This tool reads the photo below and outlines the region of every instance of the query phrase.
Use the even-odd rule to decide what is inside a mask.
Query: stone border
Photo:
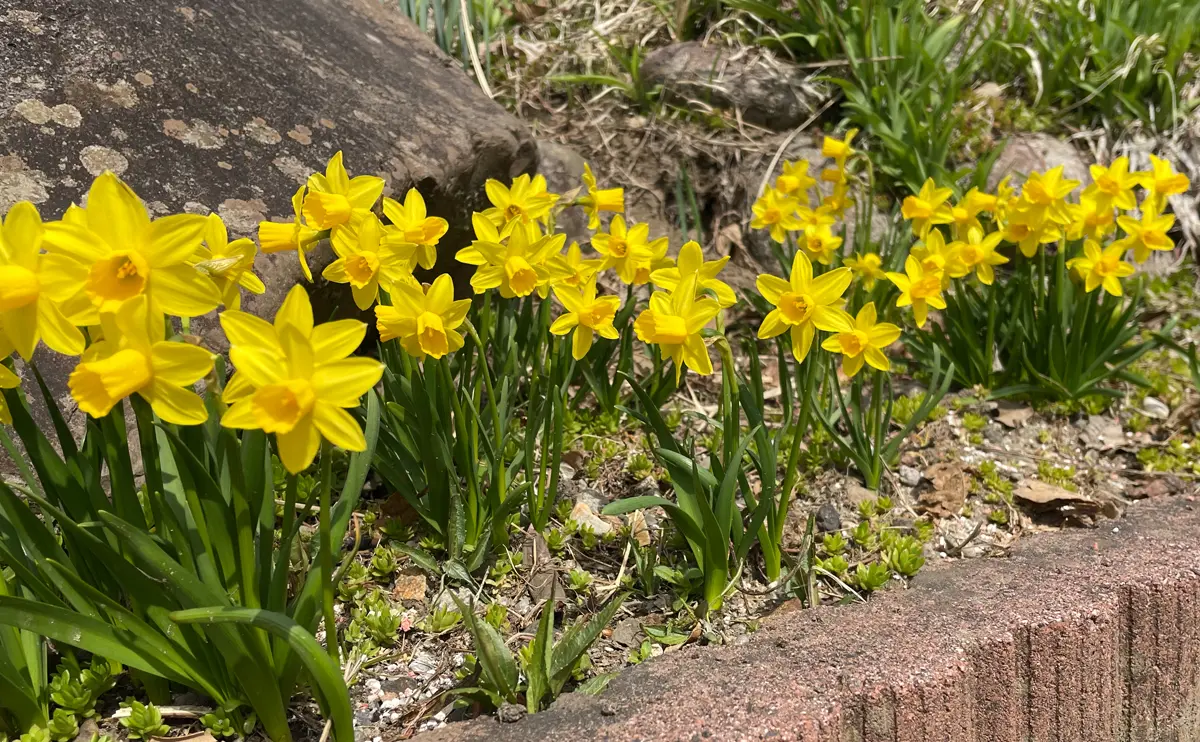
[[[810,742],[990,742],[1068,740],[1089,741],[1200,740],[1200,509],[1191,496],[1136,504],[1124,520],[1103,522],[1099,530],[1075,530],[1024,539],[1009,558],[939,564],[922,571],[909,590],[889,594],[859,606],[775,613],[741,646],[683,649],[623,672],[599,698],[568,693],[547,711],[507,725],[488,717],[449,726],[419,737],[424,742],[564,740],[690,741],[771,739]]]

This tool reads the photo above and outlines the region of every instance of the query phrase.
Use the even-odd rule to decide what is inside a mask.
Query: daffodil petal
[[[232,404],[221,417],[221,425],[226,428],[239,429],[258,429],[258,422],[253,410],[251,398],[246,397]]]
[[[227,310],[219,314],[219,319],[224,333],[232,346],[245,345],[261,345],[273,348],[282,353],[275,327],[267,321],[249,313],[236,310]]]
[[[67,319],[59,308],[46,298],[42,298],[37,301],[38,313],[38,328],[43,342],[53,350],[64,355],[73,356],[81,355],[85,347],[85,340],[78,328]]]
[[[146,241],[143,252],[152,269],[179,264],[193,255],[203,239],[207,221],[205,217],[194,214],[175,214],[155,220],[146,231]]]
[[[163,341],[154,344],[151,349],[151,360],[155,378],[177,386],[184,386],[193,384],[208,374],[213,366],[213,356],[206,350],[198,346],[180,342]]]
[[[307,292],[303,286],[297,285],[290,289],[274,318],[274,324],[277,331],[281,331],[283,326],[293,326],[304,335],[310,335],[313,331],[314,322],[312,308]]]
[[[302,418],[291,431],[275,435],[277,447],[281,462],[290,473],[297,474],[305,470],[312,462],[320,445],[320,435],[310,415]]]
[[[200,425],[208,419],[208,411],[201,397],[191,390],[170,383],[157,377],[148,388],[140,392],[149,402],[155,414],[165,422],[178,425]]]
[[[221,301],[221,293],[212,280],[191,266],[179,264],[161,268],[155,268],[151,271],[148,288],[153,302],[157,309],[167,314],[184,317],[201,316],[215,309]]]
[[[230,359],[240,375],[244,374],[248,382],[256,388],[260,388],[283,380],[284,363],[282,355],[270,349],[262,347],[234,345],[230,351]]]
[[[576,329],[572,339],[572,353],[573,357],[576,361],[581,360],[585,357],[593,344],[594,334],[591,328],[581,326]]]
[[[793,327],[791,331],[791,337],[794,356],[798,362],[803,362],[808,354],[812,344],[815,333],[814,329],[811,323],[806,323]]]
[[[325,363],[346,357],[359,348],[366,335],[367,325],[361,321],[349,319],[324,323],[314,327],[310,338],[314,355],[318,363]]]
[[[357,421],[343,409],[337,406],[318,400],[313,407],[312,420],[321,435],[335,445],[347,451],[362,451],[366,449],[366,441],[363,433]]]
[[[314,369],[312,376],[312,383],[318,399],[326,401],[339,407],[354,407],[358,405],[361,397],[379,381],[383,373],[383,364],[373,359],[362,357],[354,357],[321,364]]]

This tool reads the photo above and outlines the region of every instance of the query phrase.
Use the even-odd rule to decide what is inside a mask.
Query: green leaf
[[[551,689],[554,695],[563,687],[577,661],[595,641],[611,621],[629,594],[621,593],[613,598],[602,610],[586,621],[578,621],[565,631],[554,648],[550,667]]]
[[[200,623],[204,624],[233,623],[250,625],[263,630],[287,642],[294,655],[298,657],[315,684],[320,702],[333,723],[334,736],[338,742],[354,742],[353,715],[346,683],[338,667],[312,635],[286,615],[259,609],[237,608],[219,606],[178,611],[171,613],[171,619],[181,623]]]
[[[529,713],[535,713],[539,710],[543,697],[551,691],[550,682],[554,636],[554,601],[552,599],[543,603],[537,631],[531,649],[529,664],[527,668],[528,682],[526,693],[526,706]]]
[[[495,629],[485,621],[481,621],[475,616],[472,606],[463,603],[457,596],[450,593],[464,619],[465,623],[472,635],[480,665],[488,680],[496,690],[507,702],[515,703],[517,699],[518,671],[515,659],[502,638]]]
[[[187,680],[177,675],[171,667],[156,656],[147,654],[135,633],[117,628],[100,620],[65,609],[18,597],[0,597],[0,624],[16,627],[156,675],[173,679],[186,684]]]

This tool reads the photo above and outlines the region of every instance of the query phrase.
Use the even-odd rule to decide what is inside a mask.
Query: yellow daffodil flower
[[[800,247],[814,260],[823,265],[830,265],[834,257],[843,244],[843,238],[834,234],[829,226],[811,226],[804,229],[800,243]]]
[[[1148,259],[1151,251],[1173,251],[1175,244],[1168,234],[1175,221],[1174,214],[1160,215],[1144,210],[1140,220],[1124,215],[1118,217],[1117,223],[1127,236],[1114,242],[1113,245],[1119,245],[1124,250],[1134,250],[1134,260],[1140,263]]]
[[[333,283],[348,283],[356,306],[361,310],[368,310],[377,300],[380,287],[389,292],[393,291],[398,284],[416,284],[410,272],[410,262],[400,247],[383,241],[383,226],[373,214],[335,233],[331,241],[337,258],[324,269],[322,276]]]
[[[567,248],[564,260],[569,272],[559,283],[571,288],[579,289],[600,272],[604,262],[603,258],[583,259],[581,250],[577,242],[573,241]]]
[[[775,189],[782,193],[790,195],[795,194],[803,194],[816,185],[816,180],[809,175],[810,164],[808,160],[801,160],[793,162],[784,161],[781,173],[775,180]]]
[[[498,180],[490,179],[485,182],[485,189],[488,197],[493,206],[481,213],[496,227],[501,228],[516,221],[526,225],[546,219],[560,196],[548,192],[545,178],[541,174],[533,177],[527,174],[522,174],[513,180],[511,187],[506,187]]]
[[[554,293],[567,311],[555,320],[549,329],[552,334],[564,335],[574,330],[572,341],[572,355],[576,361],[583,359],[592,346],[595,334],[608,339],[616,339],[620,336],[613,323],[621,301],[615,296],[597,296],[597,288],[594,276],[579,290],[562,285],[554,286]]]
[[[842,369],[846,376],[852,378],[859,372],[865,363],[878,370],[886,372],[890,370],[890,362],[882,350],[897,340],[901,333],[900,327],[890,323],[878,323],[875,302],[869,302],[860,309],[851,330],[840,332],[826,339],[821,345],[826,351],[843,354]]]
[[[1039,245],[1056,242],[1062,238],[1062,233],[1058,226],[1047,220],[1027,221],[1033,215],[1015,211],[1011,214],[1012,220],[1007,223],[1003,232],[1003,239],[1010,243],[1017,244],[1022,254],[1028,258],[1032,258],[1036,253]]]
[[[260,346],[268,348],[277,355],[277,363],[283,364],[284,349],[280,337],[287,327],[293,328],[303,336],[310,339],[319,358],[333,353],[345,356],[344,347],[350,347],[351,352],[359,346],[365,336],[365,325],[359,320],[339,320],[315,326],[312,308],[307,292],[302,285],[294,285],[287,294],[271,322],[242,311],[226,310],[218,316],[230,345]],[[254,394],[255,388],[247,375],[236,373],[231,376],[222,392],[222,400],[228,405]]]
[[[343,153],[339,150],[329,160],[324,174],[314,173],[308,177],[308,192],[303,201],[303,213],[307,223],[321,230],[330,229],[336,232],[340,228],[368,215],[382,194],[385,184],[383,179],[376,176],[362,175],[350,178],[343,164]]]
[[[75,356],[84,352],[84,336],[63,312],[59,302],[69,301],[79,289],[79,285],[53,272],[53,262],[41,250],[43,239],[43,224],[33,203],[22,201],[14,205],[6,215],[0,228],[0,327],[4,327],[7,338],[22,358],[29,361],[40,339],[51,349],[66,355]]]
[[[844,293],[853,279],[850,269],[843,267],[832,270],[814,278],[811,260],[802,252],[796,252],[789,280],[766,274],[759,275],[756,282],[758,290],[766,300],[775,306],[764,319],[758,331],[759,339],[767,339],[789,332],[794,356],[801,363],[809,353],[816,331],[840,332],[851,331],[854,321],[841,307]]]
[[[995,251],[1003,236],[1001,232],[994,232],[985,235],[982,229],[971,229],[964,241],[957,242],[948,271],[954,277],[961,277],[973,272],[981,283],[991,286],[994,281],[994,267],[1009,262],[1008,258]]]
[[[796,214],[799,204],[796,199],[772,188],[768,188],[752,205],[753,218],[751,222],[751,228],[769,230],[771,238],[781,244],[786,241],[787,233],[799,229],[799,223]]]
[[[1107,293],[1118,297],[1124,295],[1120,279],[1132,275],[1135,271],[1134,265],[1121,260],[1125,250],[1120,244],[1115,242],[1102,250],[1096,241],[1088,240],[1084,242],[1084,255],[1067,261],[1067,267],[1079,273],[1084,278],[1085,290],[1089,293],[1102,286]]]
[[[885,279],[886,275],[882,268],[882,259],[875,253],[868,252],[861,256],[857,253],[844,260],[844,265],[852,271],[854,275],[861,280],[865,289],[869,291],[873,289],[877,281]]]
[[[172,215],[151,221],[144,205],[130,187],[109,171],[95,179],[89,191],[86,210],[87,227],[64,221],[45,223],[44,243],[50,253],[44,260],[44,273],[55,277],[52,291],[59,292],[66,285],[86,295],[92,308],[87,316],[75,318],[81,324],[96,324],[100,313],[114,312],[124,301],[140,295],[148,296],[150,312],[187,317],[203,315],[216,308],[222,299],[218,287],[209,277],[187,264],[204,238],[205,217],[191,214]]]
[[[887,277],[902,291],[896,302],[896,307],[912,306],[917,327],[923,329],[927,320],[928,308],[945,309],[946,305],[942,292],[943,288],[942,277],[935,273],[927,273],[918,258],[910,254],[905,261],[905,273],[888,272]]]
[[[565,241],[565,234],[543,235],[536,223],[512,222],[501,233],[491,221],[482,214],[472,215],[477,239],[470,246],[459,251],[456,255],[457,260],[466,264],[478,266],[471,280],[471,284],[477,294],[497,287],[504,298],[528,296],[536,290],[543,299],[547,296],[550,284],[566,277],[571,272],[559,254]]]
[[[208,412],[202,399],[190,388],[213,369],[213,355],[197,345],[164,340],[165,325],[151,310],[147,297],[137,296],[121,304],[115,312],[100,315],[104,339],[89,346],[68,379],[69,391],[81,410],[96,418],[106,416],[119,401],[135,393],[149,402],[155,414],[165,422],[180,425],[198,425],[208,420]]]
[[[305,255],[306,249],[321,238],[321,232],[305,224],[302,215],[306,186],[300,186],[292,197],[293,218],[291,222],[282,223],[269,221],[260,221],[258,227],[259,244],[263,253],[269,254],[279,252],[296,251],[303,274],[308,281],[312,281],[312,274]]]
[[[964,240],[972,229],[982,229],[982,225],[978,217],[982,213],[989,213],[995,210],[997,202],[996,196],[982,192],[975,188],[971,188],[960,201],[951,208],[952,221],[955,239]]]
[[[814,209],[801,205],[796,208],[797,225],[799,230],[822,229],[832,228],[836,223],[836,218],[828,207],[822,206]]]
[[[1098,206],[1097,210],[1106,209],[1110,211],[1114,208],[1125,210],[1135,209],[1137,204],[1133,188],[1139,184],[1141,177],[1138,173],[1129,173],[1129,157],[1122,156],[1116,159],[1107,167],[1097,164],[1090,165],[1089,171],[1093,182],[1082,191],[1081,197],[1092,199]]]
[[[1016,206],[1016,211],[1023,215],[1025,223],[1032,225],[1048,222],[1061,226],[1069,224],[1071,215],[1066,199],[1080,183],[1080,181],[1065,179],[1063,175],[1064,166],[1060,165],[1044,173],[1033,172],[1022,186],[1021,193]]]
[[[958,264],[957,255],[961,243],[956,241],[947,243],[939,230],[934,229],[929,231],[923,242],[916,243],[910,251],[910,255],[918,259],[921,263],[924,273],[930,275],[937,275],[941,279],[943,289],[948,288],[950,283],[950,279],[966,275],[967,271],[964,267],[958,274],[951,272],[951,267]]]
[[[696,276],[696,292],[711,291],[723,309],[737,304],[737,296],[729,285],[716,278],[730,259],[729,255],[714,261],[705,261],[701,246],[696,241],[689,241],[680,248],[676,266],[656,270],[651,273],[650,280],[654,285],[667,291],[674,291],[679,284],[689,276]]]
[[[678,384],[684,365],[699,375],[709,375],[714,371],[706,344],[701,336],[701,331],[721,311],[718,303],[710,298],[696,299],[695,274],[683,279],[674,292],[655,292],[650,296],[649,308],[640,313],[634,324],[636,334],[642,342],[658,345],[664,354],[674,362]]]
[[[665,255],[669,247],[667,236],[649,240],[649,223],[637,223],[627,227],[623,218],[617,214],[611,221],[608,233],[599,233],[592,236],[592,247],[603,257],[602,270],[614,269],[623,282],[633,285],[642,285],[649,282],[651,271],[670,265]]]
[[[1147,172],[1136,173],[1140,183],[1148,191],[1146,199],[1150,211],[1160,214],[1165,207],[1168,196],[1185,193],[1190,186],[1190,182],[1186,175],[1174,172],[1172,164],[1168,161],[1150,154],[1151,170]],[[1143,203],[1143,210],[1147,210],[1147,204]]]
[[[834,167],[823,169],[820,176],[822,181],[833,184],[835,188],[840,187],[845,187],[847,183],[847,178],[844,166],[839,165]]]
[[[1067,239],[1074,240],[1085,238],[1099,240],[1115,229],[1116,223],[1113,206],[1111,202],[1094,194],[1090,194],[1086,191],[1081,195],[1080,204],[1069,204],[1073,218],[1066,230]]]
[[[229,309],[240,309],[242,288],[256,294],[264,294],[265,286],[252,269],[258,249],[252,240],[245,238],[229,241],[227,228],[220,216],[214,213],[207,217],[204,234],[205,245],[197,249],[191,260],[194,266],[211,277],[220,291],[222,304]]]
[[[851,143],[859,130],[851,127],[846,133],[842,140],[827,136],[823,138],[821,154],[825,157],[834,159],[839,170],[844,170],[846,160],[856,151],[851,148]]]
[[[952,224],[954,218],[951,206],[947,203],[953,192],[950,188],[938,188],[931,177],[925,181],[918,194],[906,197],[902,203],[901,213],[905,219],[910,220],[913,234],[923,240],[935,224]]]
[[[470,299],[454,301],[454,285],[449,275],[444,274],[437,277],[427,288],[413,284],[399,285],[392,297],[395,303],[391,306],[376,306],[375,312],[381,340],[399,339],[402,347],[408,354],[422,361],[427,356],[438,359],[461,348],[465,341],[458,329],[464,322],[471,303]]]
[[[359,406],[360,399],[382,376],[383,364],[371,358],[349,356],[360,344],[366,332],[365,323],[348,320],[310,327],[309,331],[289,322],[277,326],[249,323],[237,328],[245,334],[231,333],[227,320],[233,312],[226,311],[219,317],[231,340],[230,360],[254,390],[231,405],[220,420],[224,427],[236,429],[258,429],[275,434],[280,459],[289,473],[299,473],[309,466],[315,457],[322,437],[348,451],[363,451],[367,445],[361,429],[346,409]],[[302,290],[296,295],[306,312],[311,317],[307,296]]]
[[[1014,189],[1011,185],[1011,174],[1003,177],[997,185],[996,202],[993,214],[998,225],[1002,228],[1006,225],[1010,214],[1015,208],[1017,199]]]
[[[405,243],[413,246],[409,260],[409,273],[419,266],[425,269],[432,269],[436,262],[436,248],[441,238],[447,233],[449,225],[446,219],[440,217],[428,216],[425,200],[416,188],[410,188],[402,204],[389,197],[383,198],[382,210],[392,224],[384,229],[383,241],[389,243]]]
[[[587,193],[579,198],[577,202],[584,209],[588,216],[588,229],[594,231],[600,229],[600,216],[601,212],[624,213],[624,188],[598,189],[596,179],[589,165],[585,162],[583,177]]]
[[[847,183],[840,183],[834,186],[833,191],[822,199],[821,208],[826,209],[830,215],[840,218],[853,202],[849,195],[849,189]]]

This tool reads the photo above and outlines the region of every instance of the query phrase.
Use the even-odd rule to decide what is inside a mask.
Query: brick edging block
[[[622,673],[599,698],[568,694],[546,711],[507,725],[486,717],[420,735],[421,742],[615,741],[794,740],[801,742],[1186,742],[1200,740],[1200,509],[1187,498],[1137,503],[1123,520],[1103,522],[1101,529],[1041,534],[1021,540],[1010,558],[936,564],[923,571],[906,592],[890,591],[862,605],[775,614],[741,646],[684,648]]]

